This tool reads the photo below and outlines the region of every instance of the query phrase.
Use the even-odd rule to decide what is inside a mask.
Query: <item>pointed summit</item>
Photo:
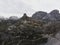
[[[21,19],[23,19],[24,20],[29,18],[25,12]]]
[[[24,13],[23,18],[24,18],[28,17],[26,13]]]
[[[50,14],[53,15],[59,14],[59,10],[56,9],[52,11],[51,10]]]

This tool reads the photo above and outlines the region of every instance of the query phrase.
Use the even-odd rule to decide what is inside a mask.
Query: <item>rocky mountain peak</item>
[[[46,21],[44,22],[48,22],[52,21],[50,22],[55,21],[59,21],[60,19],[60,15],[59,10],[55,9],[56,10],[53,10],[49,13],[43,11],[39,11],[34,14],[33,14],[32,18],[39,20]]]
[[[23,14],[22,19],[24,19],[28,18],[27,14],[25,12],[24,15]]]
[[[47,15],[47,13],[42,11],[39,11],[35,13],[35,15],[34,13],[32,17],[36,19],[41,19],[45,16]],[[37,18],[37,17],[38,17],[39,18]]]
[[[53,15],[54,14],[59,14],[59,10],[56,9],[52,11],[49,13]]]

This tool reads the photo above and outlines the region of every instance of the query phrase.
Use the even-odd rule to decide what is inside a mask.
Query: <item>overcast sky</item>
[[[58,9],[60,10],[59,7],[60,9],[60,0],[0,0],[0,16],[6,16],[4,17],[15,16],[20,16],[20,17],[24,14],[22,13],[27,13],[29,17],[30,16],[35,12],[38,11],[43,11],[50,12],[51,10]]]

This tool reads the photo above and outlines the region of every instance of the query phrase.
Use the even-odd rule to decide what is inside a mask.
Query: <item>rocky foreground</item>
[[[24,16],[21,18],[17,20],[16,19],[16,23],[14,20],[12,24],[12,22],[4,21],[1,23],[0,21],[0,45],[38,45],[43,44],[47,42],[48,38],[45,37],[41,34],[44,34],[43,25],[45,23],[32,19],[31,17],[27,17],[25,13]]]

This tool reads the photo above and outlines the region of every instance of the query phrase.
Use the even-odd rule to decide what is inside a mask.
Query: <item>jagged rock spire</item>
[[[28,17],[26,13],[25,12],[23,16],[24,18]]]
[[[29,18],[25,12],[21,19],[23,19],[24,20]]]

